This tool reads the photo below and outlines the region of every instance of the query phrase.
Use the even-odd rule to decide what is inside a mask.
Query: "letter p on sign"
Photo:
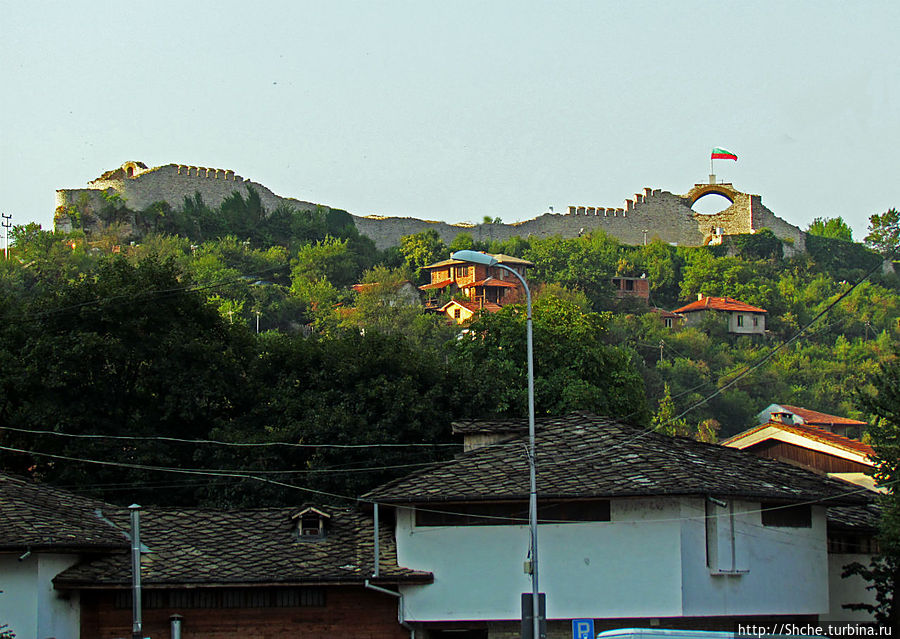
[[[594,639],[594,619],[572,619],[573,639]]]

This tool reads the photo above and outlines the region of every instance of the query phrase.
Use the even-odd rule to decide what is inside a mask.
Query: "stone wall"
[[[379,249],[399,245],[400,237],[432,229],[448,244],[460,233],[468,233],[477,241],[507,240],[515,236],[528,237],[562,236],[569,239],[600,228],[626,244],[638,245],[656,239],[683,246],[697,246],[720,242],[723,235],[750,233],[766,227],[786,241],[786,254],[805,250],[805,235],[799,228],[784,221],[763,205],[760,196],[740,192],[730,184],[694,184],[688,194],[680,195],[658,189],[645,188],[619,207],[572,205],[565,214],[546,213],[529,220],[513,224],[450,224],[413,218],[369,216],[353,218],[359,232],[371,238]],[[156,201],[166,201],[174,208],[181,208],[185,197],[199,192],[206,204],[214,208],[236,190],[246,197],[248,187],[254,188],[269,212],[283,203],[303,211],[316,207],[313,203],[278,196],[261,184],[245,179],[229,170],[174,164],[151,168],[139,162],[127,162],[121,166],[90,182],[87,189],[66,189],[57,191],[57,206],[72,206],[84,197],[96,211],[104,205],[103,192],[116,193],[123,197],[129,209],[141,211]],[[716,215],[696,214],[691,208],[697,200],[709,194],[723,195],[733,204]],[[64,215],[57,221],[57,228],[67,230],[68,220]]]
[[[277,195],[263,185],[244,178],[230,170],[184,165],[172,164],[151,168],[142,168],[142,163],[128,162],[117,169],[105,173],[100,177],[88,183],[88,188],[57,190],[56,207],[74,205],[85,197],[95,210],[105,204],[102,193],[116,193],[125,199],[126,207],[136,211],[144,210],[155,202],[166,201],[174,208],[182,208],[185,197],[192,197],[199,192],[207,206],[214,208],[218,206],[235,191],[246,197],[250,186],[258,193],[265,208],[270,211],[282,204],[287,204],[299,210],[309,210],[315,208],[315,204]]]

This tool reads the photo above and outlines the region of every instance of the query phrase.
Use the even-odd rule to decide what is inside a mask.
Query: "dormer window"
[[[327,524],[331,517],[328,513],[313,507],[308,507],[295,514],[292,518],[296,522],[298,539],[301,541],[314,541],[324,539],[326,535]]]

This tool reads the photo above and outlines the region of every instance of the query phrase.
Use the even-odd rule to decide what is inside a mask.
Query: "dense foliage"
[[[869,582],[875,593],[875,604],[856,604],[848,607],[869,611],[880,624],[896,630],[900,629],[900,603],[895,596],[895,590],[900,581],[900,477],[900,360],[894,359],[885,364],[875,377],[872,390],[863,397],[864,402],[875,417],[869,429],[869,436],[875,452],[875,477],[877,484],[886,491],[881,497],[882,517],[879,537],[880,552],[867,567],[857,563],[848,567],[846,574],[858,574]]]
[[[855,391],[873,392],[897,345],[900,300],[897,275],[881,273],[882,257],[861,245],[827,236],[807,235],[808,253],[786,258],[781,241],[768,231],[733,239],[723,247],[627,246],[599,231],[576,238],[525,238],[480,243],[463,233],[447,246],[434,232],[406,236],[399,247],[379,253],[339,210],[265,211],[254,194],[236,195],[212,211],[196,196],[175,212],[160,204],[137,214],[114,200],[94,216],[105,221],[91,232],[49,233],[32,224],[13,230],[13,258],[0,267],[0,441],[3,467],[122,501],[242,505],[350,498],[375,484],[456,452],[449,426],[456,419],[526,414],[524,307],[518,304],[476,319],[464,333],[417,304],[413,281],[424,266],[464,247],[530,259],[529,279],[534,293],[535,390],[539,415],[587,410],[710,441],[746,428],[762,408],[775,401],[865,419],[875,410]],[[675,309],[700,294],[733,297],[768,310],[767,336],[728,335],[722,318],[711,317],[700,327],[668,329],[653,308]],[[647,278],[651,300],[618,299],[610,281],[615,276]],[[156,467],[220,471],[211,475],[177,475]],[[241,445],[195,444],[207,439]]]

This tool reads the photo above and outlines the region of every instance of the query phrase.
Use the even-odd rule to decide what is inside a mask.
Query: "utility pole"
[[[663,361],[663,357],[664,341],[660,340],[659,344],[660,354],[660,361]]]
[[[12,226],[12,214],[2,213],[2,225],[5,230],[4,234],[5,236],[5,259],[9,260],[9,233]]]
[[[137,504],[133,504],[129,507],[131,519],[131,548],[132,570],[132,591],[133,603],[132,610],[133,614],[132,639],[142,639],[143,635],[142,624],[142,613],[141,564],[140,519],[140,511],[141,507]]]

